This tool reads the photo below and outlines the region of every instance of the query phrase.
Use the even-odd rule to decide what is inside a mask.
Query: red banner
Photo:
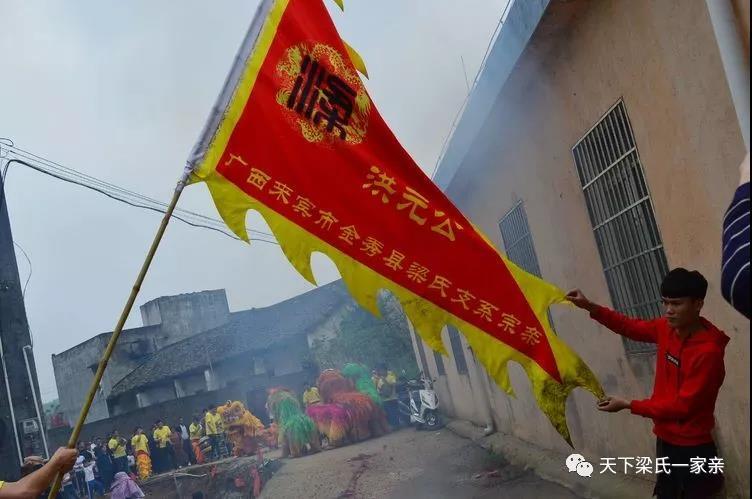
[[[552,349],[541,324],[503,259],[423,172],[400,145],[375,108],[322,1],[317,0],[290,0],[282,13],[275,34],[260,65],[250,94],[215,170],[248,195],[346,255],[415,294],[471,324],[529,357],[555,380],[561,381]],[[409,109],[409,96],[394,92]]]

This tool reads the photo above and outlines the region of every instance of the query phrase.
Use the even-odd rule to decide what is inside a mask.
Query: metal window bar
[[[572,152],[611,298],[615,308],[623,313],[645,319],[655,318],[661,314],[660,282],[668,271],[668,265],[633,133],[623,100],[619,100],[573,147]],[[624,339],[626,353],[655,352],[655,345]]]
[[[431,375],[428,367],[425,350],[425,347],[421,338],[416,332],[415,334],[415,339],[419,355],[421,365],[421,369],[423,373],[427,376]]]
[[[434,352],[434,357],[437,368],[437,373],[439,376],[446,375],[446,372],[444,363],[443,358],[441,354],[435,351]]]
[[[468,374],[468,368],[460,336],[458,330],[451,326],[447,326],[452,353],[454,358],[457,370],[459,374]]]
[[[527,217],[523,202],[519,201],[515,205],[499,222],[499,226],[502,237],[502,241],[506,252],[507,258],[526,271],[531,274],[541,277],[541,272],[536,252],[535,251]],[[548,320],[553,330],[553,323],[550,311],[547,311]]]

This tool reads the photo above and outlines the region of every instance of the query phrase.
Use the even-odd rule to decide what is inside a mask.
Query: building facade
[[[667,269],[681,266],[701,271],[711,283],[703,314],[732,338],[726,352],[726,377],[716,408],[717,438],[726,466],[728,495],[749,497],[749,322],[724,302],[720,292],[721,220],[738,182],[738,167],[749,144],[749,1],[585,1],[534,1],[513,3],[439,165],[435,181],[453,201],[512,261],[564,289],[579,288],[591,299],[636,317],[651,318],[661,314],[658,286]],[[493,427],[541,447],[566,453],[570,449],[536,406],[523,370],[514,364],[509,371],[517,397],[512,400],[497,388],[475,362],[464,338],[452,329],[442,335],[451,357],[436,355],[420,341],[415,344],[417,359],[434,378],[441,403],[450,415]],[[651,394],[656,358],[653,346],[626,341],[590,320],[582,311],[559,305],[550,310],[554,330],[592,367],[607,393],[631,399],[645,398]],[[654,456],[651,422],[628,413],[606,414],[597,411],[592,395],[576,389],[566,409],[576,449],[594,459],[610,456]],[[746,58],[746,112],[738,105],[745,93],[735,85],[726,42],[718,40],[733,35]],[[718,33],[718,5],[731,17],[733,33]]]
[[[161,297],[140,306],[143,326],[123,331],[103,376],[99,391],[96,395],[87,418],[87,423],[111,417],[106,401],[114,386],[157,351],[192,336],[226,323],[231,318],[224,289]],[[51,356],[60,404],[59,410],[67,424],[72,426],[76,420],[87,394],[100,360],[112,333],[100,334],[63,352]]]
[[[141,307],[144,326],[124,331],[106,371],[97,400],[98,413],[88,418],[80,436],[83,441],[105,436],[114,429],[127,433],[137,425],[149,426],[158,418],[174,424],[181,416],[186,420],[206,407],[219,405],[228,400],[241,400],[264,422],[268,422],[265,406],[268,388],[283,386],[300,393],[305,382],[314,381],[319,374],[318,361],[311,347],[315,342],[338,337],[348,317],[362,310],[350,296],[342,281],[336,281],[270,306],[229,313],[224,289],[157,298]],[[100,357],[109,338],[108,333],[93,338],[53,357],[60,402],[58,412],[64,415],[69,425],[73,424]],[[63,445],[71,429],[68,425],[48,431],[50,445]],[[382,320],[369,315],[374,324]]]

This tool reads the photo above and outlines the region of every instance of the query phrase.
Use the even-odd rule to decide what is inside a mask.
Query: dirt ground
[[[301,458],[284,460],[282,465],[262,491],[261,497],[265,499],[292,499],[391,498],[397,499],[486,498],[510,497],[519,498],[574,499],[579,497],[567,489],[543,480],[531,472],[505,463],[502,456],[493,455],[446,429],[433,432],[404,429],[383,437]]]

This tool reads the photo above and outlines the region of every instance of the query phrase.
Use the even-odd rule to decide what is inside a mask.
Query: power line
[[[70,183],[95,191],[112,199],[132,206],[164,214],[168,205],[162,202],[97,178],[30,152],[6,143],[2,149],[12,154],[13,158],[7,160],[3,177],[7,180],[7,170],[11,163],[22,164],[34,170],[65,182]],[[215,231],[238,241],[240,239],[232,233],[227,231],[224,222],[192,211],[181,209],[176,209],[172,217],[191,226]],[[247,229],[249,233],[257,235],[250,240],[265,242],[271,244],[279,244],[274,240],[264,239],[267,237],[273,238],[273,234],[253,229]],[[0,194],[0,208],[5,197],[4,189]]]
[[[15,155],[34,162],[44,162],[44,170],[50,170],[67,178],[71,177],[87,184],[93,184],[98,187],[111,193],[114,192],[118,193],[118,197],[126,197],[139,200],[140,202],[160,207],[166,210],[167,204],[102,180],[83,173],[43,157],[11,145],[8,149]],[[226,225],[220,220],[215,219],[184,209],[177,209],[174,211],[188,217],[196,218],[206,223],[217,224],[222,227]],[[247,229],[249,232],[258,234],[262,236],[269,236],[273,237],[272,234],[252,229]]]
[[[23,287],[22,294],[22,298],[25,298],[26,290],[32,275],[33,271],[32,263],[30,258],[22,246],[15,241],[13,241],[15,246],[19,249],[25,258],[28,264],[29,268],[29,273]]]

